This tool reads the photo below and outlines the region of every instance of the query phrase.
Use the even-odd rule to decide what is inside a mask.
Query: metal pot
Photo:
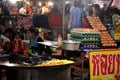
[[[79,50],[80,42],[76,41],[69,40],[65,40],[61,43],[64,43],[62,45],[62,49],[67,50]]]

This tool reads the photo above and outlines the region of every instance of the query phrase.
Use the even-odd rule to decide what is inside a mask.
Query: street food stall
[[[111,79],[113,80],[115,76],[119,73],[119,49],[116,42],[115,42],[113,38],[110,34],[107,29],[102,23],[98,17],[93,17],[87,16],[87,21],[89,24],[91,28],[75,28],[70,31],[70,40],[64,40],[64,38],[63,38],[62,43],[62,47],[58,47],[58,43],[54,41],[49,41],[39,42],[37,43],[56,48],[61,51],[62,49],[62,54],[59,55],[59,57],[65,56],[66,58],[67,56],[67,60],[54,58],[50,56],[38,56],[30,54],[26,55],[18,54],[14,54],[10,53],[4,55],[4,57],[2,53],[0,59],[0,66],[5,69],[6,69],[6,72],[7,80],[39,80],[37,79],[42,80],[71,80],[71,65],[72,67],[75,65],[74,62],[75,61],[71,61],[72,58],[72,60],[76,59],[79,57],[78,61],[75,62],[78,65],[80,64],[79,68],[81,69],[82,75],[78,76],[80,77],[80,79],[84,80],[84,67],[86,67],[87,66],[83,64],[87,61],[84,61],[86,57],[89,62],[87,64],[89,65],[90,63],[90,69],[88,65],[87,68],[89,68],[90,72],[90,80],[107,79],[108,75],[110,80]],[[64,7],[63,9],[63,18],[62,18],[58,19],[61,21],[57,21],[56,18],[57,17],[62,17],[60,14],[59,16],[57,15],[52,14],[46,15],[33,15],[33,19],[34,21],[32,24],[32,18],[27,16],[18,16],[18,21],[20,25],[20,26],[25,27],[35,26],[36,27],[49,27],[49,22],[51,22],[52,28],[54,25],[55,29],[58,25],[61,28],[59,29],[63,29],[63,37],[64,37],[64,11]],[[51,21],[48,20],[48,15],[50,19],[51,17]],[[63,19],[63,23],[62,25],[61,23],[62,19]],[[45,20],[43,20],[43,18],[40,17],[45,17]],[[79,56],[76,54],[80,54],[80,56]],[[53,22],[56,20],[56,23]],[[76,58],[75,54],[76,55],[78,56]],[[52,16],[54,16],[54,20],[53,18]],[[82,62],[82,66],[81,63],[79,63]],[[68,58],[69,56],[69,60]]]

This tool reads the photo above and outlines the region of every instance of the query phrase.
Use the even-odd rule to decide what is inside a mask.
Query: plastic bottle
[[[62,37],[59,33],[58,38],[58,46],[59,48],[62,47]]]

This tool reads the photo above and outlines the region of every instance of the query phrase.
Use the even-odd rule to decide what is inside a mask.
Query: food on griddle
[[[41,64],[37,64],[36,66],[52,66],[61,65],[70,64],[74,63],[74,61],[62,59],[62,60],[57,59],[53,59],[53,60],[46,61]]]

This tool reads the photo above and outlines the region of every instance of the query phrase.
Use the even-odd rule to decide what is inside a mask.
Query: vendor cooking
[[[31,28],[29,29],[28,29],[27,33],[28,37],[30,40],[30,47],[28,48],[32,49],[32,53],[34,54],[41,55],[43,53],[44,49],[44,45],[36,43],[39,42],[43,42],[43,40],[38,34],[38,30],[34,29],[35,28]]]

